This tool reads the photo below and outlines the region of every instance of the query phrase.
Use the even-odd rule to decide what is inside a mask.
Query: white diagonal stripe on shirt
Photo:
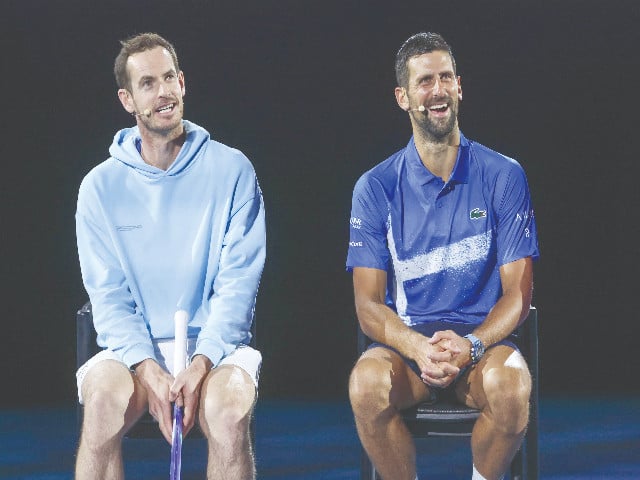
[[[475,261],[486,257],[488,251],[490,247],[490,231],[467,238],[453,244],[437,248],[427,253],[418,255],[412,258],[405,260],[401,260],[397,258],[397,252],[393,251],[392,253],[395,271],[396,274],[401,281],[406,281],[419,278],[446,270],[459,269]]]
[[[420,278],[446,270],[459,269],[485,257],[490,248],[491,240],[491,231],[466,238],[452,244],[437,248],[429,252],[417,255],[407,260],[399,260],[391,226],[391,219],[389,218],[389,226],[387,237],[389,248],[392,258],[395,277],[395,303],[397,312],[406,324],[410,324],[411,320],[406,314],[407,298],[403,282]]]

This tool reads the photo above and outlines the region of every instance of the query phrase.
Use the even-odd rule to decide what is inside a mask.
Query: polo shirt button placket
[[[447,185],[442,188],[442,191],[438,198],[436,202],[436,207],[441,209],[444,205],[444,198],[447,194],[451,192],[453,188],[452,187],[451,185]]]

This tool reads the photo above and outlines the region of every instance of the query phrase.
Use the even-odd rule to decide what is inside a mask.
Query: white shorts
[[[250,346],[241,344],[232,352],[221,360],[219,364],[215,367],[225,365],[231,365],[239,367],[247,373],[253,381],[257,390],[262,359],[261,353]],[[82,365],[76,372],[77,387],[79,404],[83,404],[82,391],[82,384],[87,373],[93,366],[102,361],[107,360],[114,360],[124,364],[118,355],[110,350],[106,349],[99,352]],[[173,349],[174,343],[173,339],[154,341],[154,347],[156,359],[161,366],[171,373],[173,373]],[[187,359],[195,352],[196,338],[188,338]]]

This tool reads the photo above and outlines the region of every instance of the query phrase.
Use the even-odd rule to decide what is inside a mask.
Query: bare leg
[[[478,471],[487,479],[500,479],[506,472],[525,435],[529,412],[529,399],[531,388],[531,378],[525,361],[520,354],[505,346],[500,346],[490,349],[478,365],[469,373],[467,382],[461,382],[461,389],[466,389],[465,402],[483,411],[473,430],[471,444],[474,463]]]
[[[416,480],[416,462],[415,445],[412,437],[400,415],[399,411],[428,398],[428,390],[418,377],[407,366],[398,354],[384,348],[376,348],[366,351],[356,364],[352,372],[349,385],[350,398],[358,433],[363,446],[382,478],[386,480]]]
[[[256,475],[252,444],[250,436],[250,427],[253,408],[256,397],[255,385],[247,373],[238,367],[225,365],[212,370],[203,383],[199,415],[199,423],[208,441],[208,457],[207,480],[254,480]]]
[[[88,371],[82,386],[84,402],[83,424],[76,462],[75,475],[76,480],[85,480],[100,479],[119,480],[124,478],[121,443],[125,433],[146,410],[146,396],[143,389],[124,365],[112,360],[105,360],[95,365]]]

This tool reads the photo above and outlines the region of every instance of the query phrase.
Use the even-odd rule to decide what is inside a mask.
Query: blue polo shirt
[[[462,135],[457,160],[448,183],[434,175],[423,165],[412,137],[407,146],[361,176],[354,187],[350,225],[350,239],[346,264],[349,271],[358,266],[386,270],[388,283],[386,303],[409,325],[441,320],[465,324],[480,324],[502,294],[499,267],[525,257],[537,259],[539,255],[534,214],[524,170],[516,161],[469,140]]]

